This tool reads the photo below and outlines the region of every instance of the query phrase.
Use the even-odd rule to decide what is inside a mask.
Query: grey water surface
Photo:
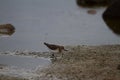
[[[93,15],[88,14],[87,11],[92,8],[81,8],[77,6],[75,0],[1,0],[0,3],[0,24],[4,24],[9,23],[13,24],[15,28],[15,32],[12,36],[8,37],[0,37],[0,51],[25,50],[26,48],[27,50],[42,51],[47,51],[48,49],[43,44],[43,42],[53,43],[57,44],[66,45],[93,45],[112,44],[119,44],[120,40],[119,36],[115,35],[107,26],[103,20],[102,17],[102,13],[104,12],[105,8],[99,7],[101,8],[95,8],[93,9],[97,11],[97,14]]]
[[[33,70],[34,70],[39,67],[43,68],[49,65],[51,62],[49,59],[45,58],[38,58],[28,57],[16,56],[4,55],[0,55],[0,64],[2,65],[6,65],[7,66],[16,68],[20,69]]]

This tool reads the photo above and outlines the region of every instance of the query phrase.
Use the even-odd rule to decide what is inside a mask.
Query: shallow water
[[[6,65],[10,67],[12,67],[18,69],[30,70],[34,70],[38,68],[39,67],[43,68],[49,65],[51,62],[49,59],[45,58],[36,58],[30,57],[16,56],[4,55],[0,55],[0,64]]]
[[[79,8],[76,4],[75,0],[2,0],[0,3],[0,11],[1,9],[0,16],[0,24],[9,23],[13,24],[15,26],[16,30],[16,31],[12,36],[8,37],[0,37],[0,51],[19,50],[25,50],[23,49],[38,51],[47,51],[48,49],[43,44],[44,41],[51,43],[61,44],[68,45],[76,45],[80,44],[85,45],[92,45],[111,44],[119,44],[120,40],[120,38],[116,35],[107,27],[102,18],[102,14],[105,9],[106,8],[95,8],[95,9],[97,12],[97,14],[93,15],[88,14],[87,11],[91,8]]]

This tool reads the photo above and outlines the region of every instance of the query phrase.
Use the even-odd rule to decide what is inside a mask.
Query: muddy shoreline
[[[22,78],[25,78],[29,80],[119,80],[120,78],[120,72],[119,68],[120,62],[120,45],[109,45],[91,46],[83,45],[79,45],[77,46],[66,46],[66,48],[70,51],[66,52],[63,52],[63,57],[61,57],[61,54],[56,54],[57,58],[57,59],[52,62],[52,64],[43,69],[42,70],[38,68],[37,70],[33,72],[30,76],[34,76],[30,78],[24,77]],[[11,52],[8,51],[4,52],[0,52],[0,55],[5,55],[20,56],[24,56],[38,58],[42,57],[49,58],[50,58],[50,53],[48,52],[41,52],[23,51],[19,51]],[[0,72],[2,76],[7,76],[7,75],[2,74],[2,70],[3,72],[8,69],[7,68],[7,66],[5,69],[5,65],[0,65]],[[4,78],[0,76],[0,80],[2,79],[5,80],[5,77]],[[31,72],[28,72],[28,76],[30,74]],[[23,80],[21,79],[14,79],[16,80]],[[13,77],[14,77],[14,75],[10,76]],[[13,79],[9,79],[12,80],[14,80]]]

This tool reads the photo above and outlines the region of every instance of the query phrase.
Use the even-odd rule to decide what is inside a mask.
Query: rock
[[[105,11],[103,14],[103,18],[106,19],[106,18],[109,19],[120,19],[120,0],[117,0],[111,4]]]
[[[77,5],[80,6],[88,7],[101,6],[106,6],[110,4],[113,0],[76,0]]]
[[[0,27],[0,34],[5,35],[12,35],[15,31],[15,29],[13,25],[11,24],[1,24]]]
[[[92,14],[93,15],[97,13],[96,10],[91,10],[93,9],[87,11],[88,14]]]
[[[107,8],[103,14],[103,18],[108,27],[112,30],[115,34],[120,35],[120,0],[115,0],[115,2],[114,2]]]

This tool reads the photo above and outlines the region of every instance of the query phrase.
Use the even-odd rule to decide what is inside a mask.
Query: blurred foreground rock
[[[9,35],[9,36],[13,34],[15,31],[15,29],[13,25],[11,24],[1,24],[0,27],[0,34],[3,35]]]
[[[78,6],[89,7],[102,6],[106,6],[110,4],[113,0],[76,0],[76,2]]]
[[[103,14],[103,18],[108,27],[112,30],[115,34],[120,35],[120,0],[117,0],[111,4],[106,10]]]
[[[117,0],[111,4],[106,10],[103,14],[103,18],[112,19],[120,19],[120,0]]]

